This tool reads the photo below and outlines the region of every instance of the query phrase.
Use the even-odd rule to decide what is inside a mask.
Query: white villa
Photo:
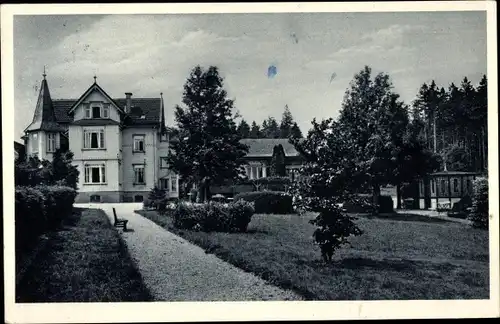
[[[44,73],[32,123],[25,129],[24,138],[27,156],[37,156],[41,159],[52,160],[53,154],[57,148],[65,146],[74,153],[73,163],[80,172],[76,202],[139,202],[144,200],[153,186],[157,185],[168,191],[170,197],[178,197],[179,177],[167,168],[167,159],[170,136],[165,124],[165,114],[162,94],[157,98],[133,98],[131,93],[125,93],[125,98],[113,99],[98,85],[94,76],[94,83],[77,99],[51,99],[45,73]]]

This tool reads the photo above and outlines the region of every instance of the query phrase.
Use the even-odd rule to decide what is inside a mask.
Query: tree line
[[[285,106],[281,121],[279,124],[275,118],[270,116],[263,121],[262,125],[258,125],[254,120],[250,126],[245,119],[242,119],[238,125],[237,129],[242,139],[243,138],[291,138],[289,137],[298,138],[303,138],[303,135],[298,124],[294,120],[287,104]]]
[[[464,77],[461,83],[458,87],[452,82],[447,89],[437,86],[434,80],[429,84],[424,83],[420,88],[417,97],[413,103],[413,117],[417,122],[425,139],[426,147],[441,157],[443,169],[445,165],[447,170],[485,172],[487,168],[488,137],[487,132],[487,78],[484,74],[477,87],[473,86],[468,78]]]

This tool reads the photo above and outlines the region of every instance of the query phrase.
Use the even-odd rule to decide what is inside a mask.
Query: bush
[[[467,195],[467,196],[462,197],[458,202],[454,203],[452,209],[446,214],[450,217],[460,218],[464,219],[467,218],[468,213],[468,209],[472,206],[472,201],[471,197]]]
[[[477,178],[474,182],[473,186],[474,188],[474,193],[472,199],[472,205],[471,212],[468,218],[472,223],[472,226],[478,228],[488,229],[489,225],[489,210],[488,193],[489,187],[487,178]]]
[[[211,201],[209,203],[197,205],[189,205],[185,203],[178,204],[173,214],[174,226],[180,229],[199,230],[206,232],[216,231],[221,232],[242,232],[246,231],[254,211],[252,204],[242,201],[228,204],[224,204]]]
[[[198,192],[196,189],[191,189],[190,191],[189,200],[194,203],[195,203],[197,198]]]
[[[48,229],[55,229],[67,215],[72,211],[72,207],[77,193],[73,188],[64,186],[45,186],[37,186],[34,188],[43,194],[44,198],[43,214],[45,215],[46,225]]]
[[[15,189],[15,231],[16,249],[20,249],[26,244],[28,244],[45,231],[46,221],[44,211],[44,198],[42,192],[31,187],[17,186]]]
[[[284,192],[272,191],[265,191],[261,192],[256,192],[240,193],[234,197],[234,201],[243,200],[249,202],[253,202],[254,204],[255,213],[282,214],[289,214],[294,212],[293,207],[293,200],[292,196]]]
[[[73,188],[61,186],[48,186],[41,185],[34,187],[17,186],[15,190],[15,219],[16,245],[19,247],[34,241],[40,235],[58,227],[62,220],[72,211],[72,207],[77,193]]]
[[[163,204],[166,197],[166,191],[155,186],[150,191],[148,195],[147,202],[143,202],[143,206],[155,209],[164,210],[165,208]]]
[[[343,206],[346,212],[351,213],[373,213],[375,209],[373,205],[372,195],[368,194],[360,194],[354,197],[352,201],[345,202]],[[391,213],[394,211],[392,198],[390,196],[382,195],[379,198],[379,213]]]
[[[390,213],[394,212],[394,209],[392,197],[383,195],[382,194],[379,198],[379,212],[382,213]]]
[[[268,177],[264,178],[261,178],[253,180],[251,180],[251,182],[257,191],[265,190],[268,191],[286,191],[291,184],[291,179],[288,177]]]
[[[361,195],[361,194],[355,197],[354,197],[352,201],[345,202],[343,205],[343,208],[346,212],[351,213],[369,213],[373,212],[373,210],[372,199],[370,195]]]

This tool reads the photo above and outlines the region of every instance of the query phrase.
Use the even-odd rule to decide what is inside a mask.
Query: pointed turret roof
[[[44,70],[43,78],[35,110],[34,115],[32,122],[25,130],[25,132],[40,130],[45,131],[51,131],[55,132],[64,131],[64,129],[61,125],[57,123],[53,106],[47,82],[46,77],[45,71]]]

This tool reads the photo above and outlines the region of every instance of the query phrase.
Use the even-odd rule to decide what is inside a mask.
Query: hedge
[[[20,186],[16,186],[15,191],[15,220],[16,248],[20,248],[34,241],[38,236],[56,228],[67,215],[72,211],[72,207],[77,193],[73,188],[62,186],[46,186],[40,185],[35,187]]]
[[[355,202],[347,202],[342,206],[347,212],[352,213],[371,213],[374,211],[372,197],[371,195],[358,195]],[[381,195],[379,198],[379,213],[390,213],[394,212],[393,201],[391,196]]]
[[[472,199],[472,205],[471,212],[468,218],[472,222],[472,226],[478,228],[489,229],[489,201],[488,194],[489,186],[487,178],[477,178],[474,182],[473,186],[474,192]]]
[[[235,196],[234,199],[235,201],[242,200],[249,202],[254,202],[255,213],[282,214],[287,214],[294,213],[293,206],[293,201],[292,196],[284,192],[276,191],[264,191],[260,192],[255,192],[241,193]]]
[[[246,232],[249,223],[254,212],[253,204],[242,201],[239,201],[228,204],[224,204],[212,201],[208,203],[197,205],[189,205],[185,203],[179,203],[174,211],[173,216],[174,226],[180,229],[194,230],[208,232],[214,231],[221,232]]]

